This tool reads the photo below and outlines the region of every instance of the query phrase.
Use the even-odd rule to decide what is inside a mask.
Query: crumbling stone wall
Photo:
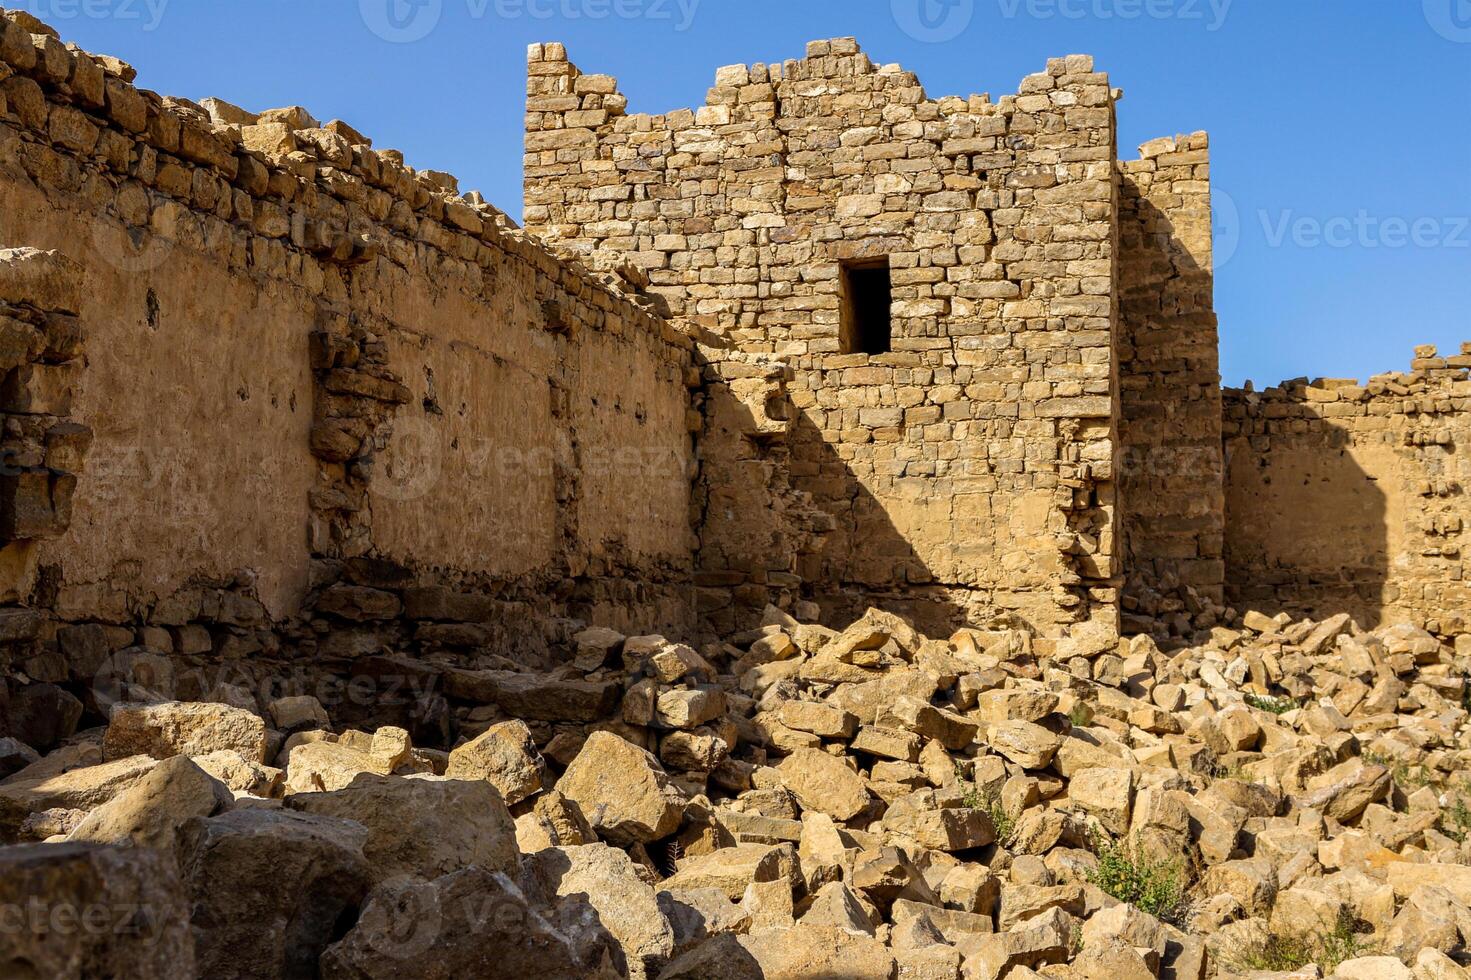
[[[626,278],[560,259],[445,174],[414,170],[340,121],[321,125],[301,108],[254,114],[210,99],[201,105],[136,89],[130,66],[68,47],[31,18],[0,13],[0,245],[56,251],[0,253],[0,327],[7,340],[0,410],[9,414],[3,447],[12,463],[0,485],[7,651],[29,681],[80,686],[111,658],[151,658],[172,671],[190,658],[307,663],[345,673],[389,653],[452,659],[492,653],[534,663],[573,616],[636,630],[683,630],[690,620],[693,540],[690,516],[692,342],[655,313]],[[67,300],[36,292],[34,269],[69,263]]]
[[[1351,612],[1363,624],[1408,622],[1445,636],[1471,629],[1471,565],[1463,551],[1463,536],[1471,519],[1471,463],[1463,449],[1471,440],[1471,346],[1467,344],[1458,356],[1440,357],[1434,347],[1418,348],[1410,371],[1377,375],[1364,384],[1350,379],[1297,380],[1262,392],[1226,389],[1224,443],[1227,463],[1226,590],[1228,600],[1242,609]]]
[[[1118,406],[1113,354],[1115,185],[1113,93],[1087,57],[1056,59],[1012,96],[930,99],[912,73],[872,63],[850,38],[813,43],[801,61],[720,68],[705,106],[658,115],[630,114],[613,77],[582,74],[559,45],[532,46],[529,68],[525,214],[531,230],[602,265],[636,265],[675,318],[699,331],[706,390],[699,487],[701,610],[716,633],[749,625],[768,601],[817,600],[832,621],[845,621],[867,603],[895,607],[935,630],[963,622],[1016,621],[1053,635],[1091,619],[1102,637],[1113,633],[1119,575],[1114,471]],[[892,345],[889,353],[844,352],[842,266],[886,257],[892,278]]]
[[[1220,437],[1222,418],[1216,318],[1213,305],[1213,249],[1208,136],[1197,134],[1153,141],[1141,147],[1141,159],[1121,162],[1119,291],[1120,295],[1121,453],[1120,466],[1125,564],[1129,578],[1123,605],[1129,626],[1147,633],[1149,620],[1180,608],[1182,586],[1217,602],[1223,594],[1224,481]]]

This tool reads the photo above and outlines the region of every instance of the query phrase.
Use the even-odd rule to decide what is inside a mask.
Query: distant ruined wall
[[[1225,393],[1224,443],[1227,463],[1226,599],[1239,608],[1319,616],[1348,610],[1365,626],[1408,622],[1447,636],[1471,631],[1471,557],[1464,551],[1471,520],[1471,378],[1471,344],[1459,356],[1439,357],[1434,347],[1418,348],[1411,372],[1376,376],[1363,385],[1351,380],[1296,381],[1261,392],[1228,389]]]
[[[1129,578],[1123,609],[1147,631],[1146,621],[1160,612],[1160,596],[1173,596],[1183,585],[1218,602],[1223,595],[1224,481],[1221,446],[1222,411],[1216,318],[1213,302],[1213,250],[1208,137],[1203,133],[1153,141],[1141,148],[1141,160],[1121,162],[1120,239],[1120,380],[1122,406],[1120,475],[1125,560]]]
[[[203,106],[135,89],[129,66],[68,48],[31,22],[0,16],[0,247],[56,250],[0,252],[0,331],[6,343],[0,411],[18,413],[4,447],[20,471],[0,481],[4,633],[11,660],[37,682],[82,682],[108,655],[304,659],[348,667],[380,654],[500,654],[534,663],[571,616],[634,630],[690,628],[693,537],[690,526],[692,342],[655,314],[626,279],[565,262],[443,174],[415,171],[341,122],[321,126],[300,108],[255,115],[211,100]],[[69,298],[36,292],[37,269],[70,268]],[[79,334],[71,348],[49,346],[58,324]]]
[[[1116,631],[1118,567],[1114,470],[1118,408],[1111,327],[1114,312],[1115,138],[1112,91],[1087,57],[1058,58],[997,104],[985,97],[929,99],[912,73],[871,63],[850,38],[812,43],[802,61],[721,68],[704,107],[658,115],[631,115],[613,77],[582,74],[556,43],[531,48],[525,213],[529,229],[602,265],[637,267],[675,317],[699,333],[707,394],[698,493],[700,610],[715,633],[751,626],[767,602],[817,601],[830,622],[845,622],[870,602],[906,613],[931,630],[992,620],[1023,623],[1053,637],[1084,621],[1103,642]],[[888,260],[892,282],[890,353],[845,353],[841,341],[843,265]]]

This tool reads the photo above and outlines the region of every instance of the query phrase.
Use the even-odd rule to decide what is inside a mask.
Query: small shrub
[[[1250,707],[1277,715],[1281,715],[1301,707],[1300,701],[1292,698],[1257,695],[1248,693],[1244,699],[1246,704]]]
[[[1466,801],[1467,795],[1471,793],[1471,788],[1464,781],[1449,807],[1442,812],[1440,828],[1444,834],[1460,844],[1465,842],[1471,835],[1471,810]]]
[[[966,779],[959,763],[955,764],[955,773],[964,788],[963,805],[968,808],[986,811],[994,827],[997,843],[1004,847],[1011,843],[1016,828],[1016,815],[1008,811],[1001,800],[999,792],[993,789],[983,791],[980,787]]]
[[[1130,841],[1115,842],[1096,836],[1093,848],[1098,860],[1098,866],[1088,872],[1087,880],[1106,893],[1170,924],[1183,927],[1188,908],[1185,898],[1186,872],[1182,863],[1156,860],[1147,857]]]
[[[1264,934],[1223,957],[1227,966],[1237,972],[1258,971],[1283,972],[1297,970],[1314,963],[1328,976],[1344,961],[1374,954],[1377,947],[1356,932],[1356,923],[1351,915],[1344,912],[1332,926],[1324,925],[1316,930],[1294,935]]]

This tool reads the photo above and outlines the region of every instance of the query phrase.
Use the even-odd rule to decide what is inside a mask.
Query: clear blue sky
[[[525,45],[561,39],[583,71],[615,74],[636,112],[701,104],[718,65],[799,58],[808,39],[853,35],[878,63],[898,62],[919,75],[930,95],[1013,92],[1021,76],[1041,69],[1049,56],[1089,52],[1127,95],[1120,109],[1122,154],[1153,137],[1206,128],[1212,134],[1215,184],[1235,205],[1218,219],[1218,248],[1235,251],[1217,270],[1225,381],[1269,383],[1299,375],[1348,377],[1407,367],[1413,345],[1432,342],[1455,354],[1471,328],[1471,0],[468,0],[0,0],[32,11],[88,50],[118,55],[140,67],[139,84],[167,94],[220,98],[254,109],[303,103],[322,119],[341,117],[417,166],[448,170],[511,214],[519,216]]]

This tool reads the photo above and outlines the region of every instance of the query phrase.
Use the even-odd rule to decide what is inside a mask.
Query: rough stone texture
[[[220,704],[176,703],[157,704],[119,704],[113,709],[103,744],[104,757],[117,760],[136,755],[149,755],[160,760],[180,755],[202,755],[225,750],[237,752],[251,761],[264,762],[266,750],[265,726],[263,720],[250,712]]]
[[[524,722],[516,721],[495,725],[481,735],[450,753],[446,775],[455,779],[482,779],[494,786],[506,804],[511,807],[540,791],[543,786],[540,756]]]
[[[605,844],[542,850],[525,863],[525,873],[551,895],[560,897],[581,896],[598,915],[602,925],[617,942],[623,954],[622,968],[632,977],[657,976],[659,968],[671,957],[674,949],[674,931],[661,909],[653,888],[636,873],[634,864],[625,853]]]
[[[7,927],[0,930],[0,975],[51,980],[87,980],[98,977],[150,977],[162,980],[191,980],[196,977],[193,942],[188,927],[189,912],[184,893],[170,860],[152,850],[85,844],[23,846],[0,849],[0,907],[7,909]],[[17,915],[39,917],[18,921]]]
[[[334,818],[256,809],[241,809],[216,817],[190,821],[179,833],[179,863],[185,886],[200,975],[224,978],[270,977],[307,978],[316,976],[319,956],[334,939],[341,920],[356,913],[367,895],[372,875],[362,852],[367,836],[363,826]]]
[[[1220,601],[1223,582],[1224,491],[1221,439],[1222,413],[1216,317],[1213,306],[1213,251],[1209,145],[1207,133],[1155,140],[1141,148],[1141,159],[1120,163],[1118,351],[1122,405],[1120,487],[1125,504],[1123,519],[1124,552],[1131,599],[1149,604],[1149,591],[1173,596],[1181,585]]]
[[[472,868],[428,882],[402,879],[385,883],[373,891],[355,928],[321,956],[322,980],[394,980],[409,974],[427,980],[445,980],[481,976],[544,977],[550,980],[616,980],[620,975],[614,965],[613,939],[599,929],[591,936],[570,933],[551,910],[534,906],[512,880],[503,874]]]
[[[233,796],[227,787],[188,759],[176,756],[158,764],[135,784],[102,806],[92,811],[69,836],[69,840],[111,844],[132,844],[172,851],[177,829],[191,818],[211,816],[233,804]]]
[[[600,264],[636,266],[675,318],[701,330],[707,392],[699,562],[702,610],[719,633],[750,624],[769,600],[801,594],[840,620],[869,604],[903,607],[925,624],[956,624],[1008,611],[1049,634],[1096,615],[1111,623],[1117,576],[1115,462],[1118,403],[1111,326],[1114,316],[1115,134],[1110,83],[1086,58],[1053,61],[1015,96],[928,99],[913,73],[872,63],[850,39],[814,43],[801,60],[721,70],[704,106],[652,116],[629,114],[613,79],[582,75],[559,45],[534,45],[530,53],[525,205],[529,229]],[[869,356],[846,336],[844,265],[887,260],[892,283],[891,352]]]
[[[669,835],[678,827],[683,811],[683,802],[677,789],[669,783],[668,776],[652,755],[616,735],[596,731],[588,739],[583,748],[556,785],[556,790],[577,806],[596,831],[611,842],[622,844],[653,841]]]
[[[1361,384],[1354,379],[1297,380],[1262,391],[1226,390],[1224,435],[1227,458],[1227,599],[1265,612],[1320,617],[1348,611],[1365,626],[1405,621],[1446,636],[1470,630],[1471,589],[1462,538],[1471,526],[1471,506],[1463,489],[1471,477],[1463,447],[1471,438],[1471,416],[1465,411],[1471,394],[1471,355],[1442,357],[1434,348],[1419,348],[1410,371],[1378,375]]]
[[[355,821],[369,832],[362,851],[378,881],[404,874],[431,879],[474,865],[490,871],[514,872],[519,855],[515,840],[515,826],[504,803],[489,783],[428,776],[410,778],[361,774],[348,787],[325,793],[296,793],[286,799],[285,806],[292,811]]]

